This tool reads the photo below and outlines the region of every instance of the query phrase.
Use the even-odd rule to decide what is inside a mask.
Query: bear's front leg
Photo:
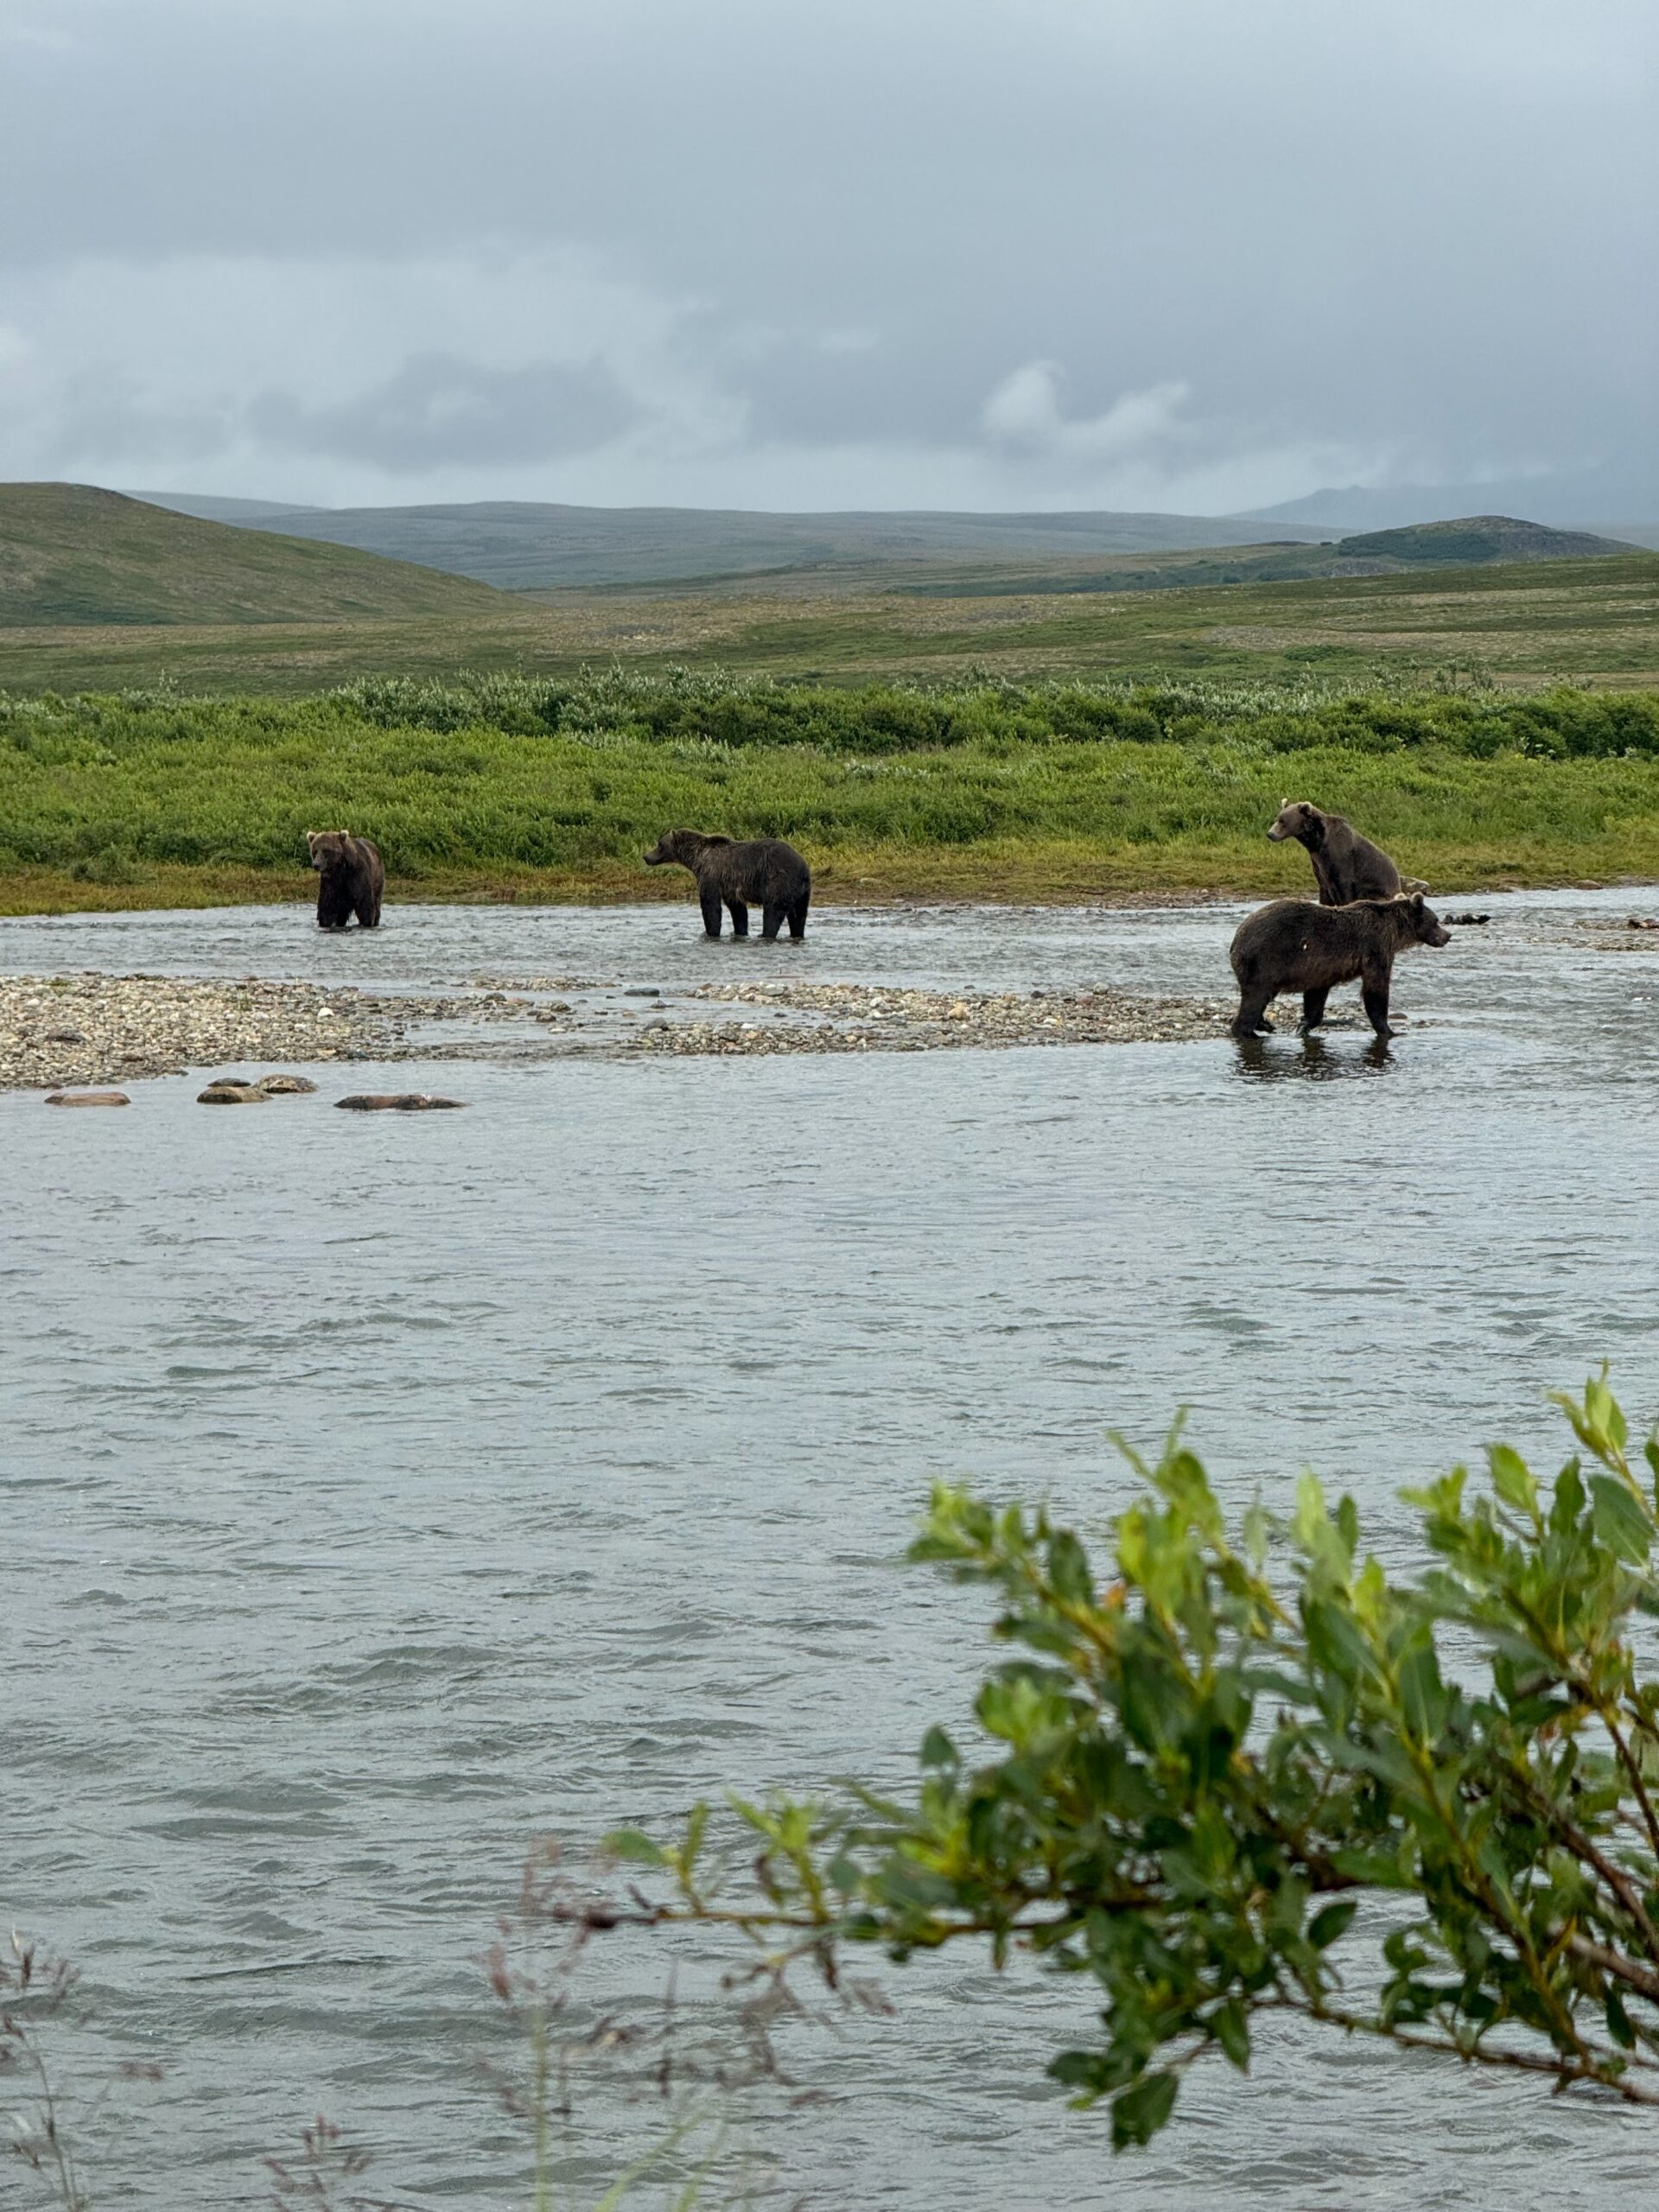
[[[747,938],[748,931],[748,909],[744,901],[733,898],[728,898],[726,902],[730,912],[734,937],[740,938]]]
[[[718,892],[711,888],[700,889],[700,905],[706,933],[711,939],[718,939],[721,934],[722,914],[721,901]]]
[[[1386,1040],[1395,1033],[1389,1025],[1389,976],[1385,969],[1381,975],[1367,976],[1362,980],[1362,1001],[1364,1011],[1378,1039]]]

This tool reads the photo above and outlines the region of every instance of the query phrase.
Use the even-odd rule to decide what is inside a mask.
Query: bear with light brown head
[[[319,874],[316,918],[320,928],[345,929],[354,913],[360,927],[372,928],[378,925],[385,875],[380,854],[374,842],[344,830],[307,831],[310,867]]]
[[[1397,896],[1403,887],[1400,871],[1389,855],[1358,833],[1340,816],[1328,813],[1307,803],[1286,801],[1266,834],[1274,842],[1294,839],[1306,849],[1316,876],[1320,904],[1340,906],[1362,899],[1387,899]]]

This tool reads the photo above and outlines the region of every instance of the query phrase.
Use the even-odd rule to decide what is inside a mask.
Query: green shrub
[[[1603,1377],[1563,1405],[1580,1449],[1547,1485],[1506,1446],[1491,1447],[1487,1484],[1477,1491],[1463,1467],[1408,1497],[1432,1563],[1397,1578],[1362,1549],[1358,1511],[1304,1475],[1287,1521],[1255,1506],[1231,1532],[1198,1461],[1174,1432],[1155,1466],[1130,1456],[1140,1492],[1116,1518],[1105,1564],[1049,1515],[938,1487],[912,1557],[996,1596],[995,1636],[1015,1654],[987,1677],[976,1700],[976,1751],[935,1725],[922,1739],[920,1788],[907,1803],[739,1803],[741,1886],[723,1887],[702,1807],[675,1847],[626,1830],[611,1840],[620,1858],[669,1878],[670,1896],[625,1917],[718,1922],[834,1974],[840,1947],[874,1942],[901,1962],[963,1942],[1088,1984],[1099,2007],[1097,2032],[1048,2066],[1081,2106],[1109,2101],[1115,2147],[1144,2143],[1170,2119],[1188,2069],[1214,2056],[1243,2071],[1280,2016],[1527,2075],[1555,2090],[1591,2084],[1633,2103],[1659,2105],[1659,1680],[1645,1671],[1659,1600],[1659,1442],[1629,1458],[1624,1420]]]

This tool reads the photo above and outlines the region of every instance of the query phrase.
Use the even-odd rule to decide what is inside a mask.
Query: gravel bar
[[[679,992],[575,985],[567,977],[535,980],[578,994],[578,1003],[493,988],[442,995],[386,994],[271,979],[222,980],[86,975],[0,977],[0,1090],[104,1085],[193,1069],[219,1071],[291,1063],[562,1057],[576,1051],[620,1056],[773,1055],[1192,1040],[1219,1035],[1232,1015],[1232,1001],[1142,996],[1114,990],[988,995],[831,983],[709,984]],[[501,1039],[503,1023],[524,1024],[517,1044]]]
[[[230,982],[144,976],[0,976],[0,1089],[98,1084],[202,1067],[221,1069],[245,1062],[303,1062],[413,1058],[408,1030],[432,1021],[493,1020],[527,1010],[495,994],[460,997],[387,995],[264,979]]]
[[[982,995],[855,985],[779,983],[702,986],[691,996],[753,1009],[766,1017],[760,1022],[656,1022],[636,1038],[634,1050],[679,1055],[932,1050],[1134,1042],[1188,1041],[1212,1038],[1225,1029],[1235,1010],[1234,1001],[1140,996],[1105,988],[1086,992]]]

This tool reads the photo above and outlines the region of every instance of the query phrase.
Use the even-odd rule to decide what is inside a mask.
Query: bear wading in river
[[[677,828],[664,834],[654,849],[642,856],[649,867],[676,863],[687,868],[696,879],[706,935],[714,939],[721,935],[722,904],[729,910],[734,938],[747,937],[749,904],[762,906],[762,938],[772,942],[786,920],[791,939],[804,938],[810,896],[810,872],[806,860],[791,845],[776,838],[741,842]]]
[[[372,928],[378,925],[385,875],[379,850],[372,842],[342,830],[306,832],[311,868],[319,873],[316,918],[319,927],[344,930],[354,912],[360,927]]]
[[[1340,983],[1359,980],[1364,1011],[1379,1039],[1389,1038],[1389,1006],[1392,966],[1395,955],[1417,944],[1443,948],[1451,937],[1419,893],[1387,899],[1366,899],[1331,907],[1297,900],[1276,900],[1246,918],[1231,940],[1230,960],[1242,996],[1231,1033],[1241,1039],[1271,1029],[1265,1009],[1280,992],[1300,991],[1303,996],[1303,1033],[1313,1031],[1323,1020],[1328,991]]]
[[[1392,899],[1404,889],[1422,889],[1421,883],[1404,884],[1395,863],[1376,846],[1354,830],[1344,817],[1326,813],[1308,803],[1286,801],[1267,835],[1274,842],[1294,840],[1301,843],[1309,854],[1317,881],[1320,903],[1333,907],[1361,899]]]

